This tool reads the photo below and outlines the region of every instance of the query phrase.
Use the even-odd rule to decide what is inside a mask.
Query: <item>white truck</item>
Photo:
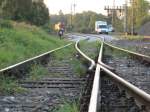
[[[105,21],[96,21],[95,24],[95,31],[99,34],[105,33],[103,34],[108,34],[109,30],[108,29],[107,22]]]

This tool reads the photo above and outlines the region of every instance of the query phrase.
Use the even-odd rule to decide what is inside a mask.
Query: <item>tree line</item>
[[[74,14],[76,15],[66,14],[62,14],[64,13],[60,10],[59,14],[57,15],[51,15],[50,18],[50,22],[52,27],[58,22],[64,22],[66,26],[66,28],[69,32],[70,30],[72,31],[85,33],[94,32],[95,25],[95,21],[107,21],[108,24],[112,24],[112,15],[108,16],[103,16],[105,15],[100,14],[90,11],[79,13]],[[137,32],[139,32],[138,31],[142,25],[146,24],[145,23],[150,21],[150,3],[146,0],[132,0],[132,3],[129,4],[127,8],[127,28],[129,33],[131,33],[132,27],[132,23],[134,26],[134,31]],[[124,30],[124,17],[120,18],[121,17],[118,17],[117,13],[114,13],[114,20],[115,18],[113,25],[114,26],[116,31],[123,32]]]
[[[5,19],[9,19],[17,21],[25,21],[31,23],[29,24],[34,24],[40,26],[38,25],[43,25],[47,23],[49,20],[49,13],[48,9],[43,2],[43,0],[0,0],[0,18]]]
[[[134,24],[134,28],[136,32],[141,26],[147,22],[149,22],[150,20],[150,12],[149,14],[150,8],[150,3],[146,0],[132,0],[131,4],[128,8],[127,14],[128,16],[127,21],[128,25],[126,26],[128,26],[128,30],[131,30],[131,24]]]
[[[91,11],[81,12],[83,13],[69,14],[64,14],[62,10],[61,9],[58,15],[49,15],[49,13],[48,9],[44,3],[43,0],[0,0],[0,18],[7,19],[9,19],[17,21],[25,21],[31,24],[37,25],[39,26],[44,25],[44,28],[49,30],[47,31],[53,31],[55,24],[57,24],[59,22],[64,22],[65,26],[67,31],[72,31],[85,33],[88,32],[93,32],[95,27],[95,21],[103,21],[103,20],[108,22],[108,24],[111,24],[111,21],[112,17],[110,16],[105,16],[101,14],[96,13]],[[128,16],[127,21],[128,25],[127,23],[128,30],[131,30],[131,25],[133,21],[134,23],[135,30],[141,27],[142,25],[148,21],[150,21],[150,16],[149,12],[150,8],[149,2],[145,0],[131,0],[133,1],[128,8],[127,14]],[[124,20],[117,17],[117,15],[115,15],[115,23],[114,25],[116,30],[119,31],[123,31],[123,24]],[[132,9],[134,12],[134,14],[132,14]],[[132,16],[132,15],[134,15],[133,19]]]
[[[93,32],[95,28],[95,21],[107,21],[107,19],[110,24],[109,18],[108,20],[107,17],[101,14],[96,13],[91,11],[87,11],[80,13],[76,13],[75,15],[67,14],[62,14],[64,13],[60,10],[59,14],[57,15],[50,15],[50,19],[51,27],[53,30],[53,26],[59,22],[64,22],[65,26],[65,28],[67,31],[71,31],[84,33]]]

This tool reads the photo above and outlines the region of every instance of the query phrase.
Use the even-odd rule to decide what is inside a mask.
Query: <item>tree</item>
[[[49,21],[49,13],[48,8],[46,8],[45,4],[41,1],[37,1],[39,2],[33,2],[32,7],[32,9],[29,20],[32,24],[39,25],[43,25]]]
[[[49,17],[49,12],[47,7],[46,9],[45,3],[44,5],[43,0],[0,0],[0,16],[3,18],[15,20],[20,21],[26,21],[36,25],[44,25],[47,21],[48,23]]]
[[[129,16],[128,21],[128,28],[130,29],[131,28],[131,24],[134,24],[134,28],[137,29],[139,29],[143,23],[144,20],[145,22],[145,18],[149,17],[148,16],[148,13],[150,5],[149,5],[148,1],[144,0],[133,0],[130,7],[128,9],[128,18]],[[133,18],[132,15],[132,9],[133,11]]]
[[[95,21],[105,20],[106,22],[106,17],[104,15],[95,13],[95,12],[90,11],[79,13],[78,13],[74,15],[73,14],[73,18],[71,23],[71,14],[63,14],[61,10],[59,13],[59,15],[50,15],[50,21],[52,26],[53,26],[59,22],[64,22],[67,29],[67,30],[71,30],[77,32],[89,33],[94,31],[95,25]],[[72,22],[73,27],[72,29],[71,24]]]
[[[31,11],[32,4],[32,0],[15,0],[16,2],[16,8],[15,6],[16,10],[13,18],[15,20],[28,20],[28,19],[30,15],[29,14]]]
[[[12,7],[17,7],[13,5],[15,5],[15,0],[2,0],[0,8],[1,12],[1,17],[4,18],[12,19],[12,18],[15,13],[15,11],[16,9]]]
[[[17,20],[26,19],[28,14],[30,11],[31,10],[32,0],[1,0],[0,5],[1,15],[3,18]]]

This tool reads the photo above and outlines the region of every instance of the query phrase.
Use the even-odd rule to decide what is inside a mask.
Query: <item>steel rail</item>
[[[112,45],[105,42],[104,43],[104,44],[112,48],[117,49],[121,51],[123,51],[131,54],[134,55],[141,57],[145,59],[150,62],[150,56],[145,55],[131,51],[118,47]]]
[[[107,69],[105,66],[101,66],[102,69],[110,76],[116,81],[123,85],[123,87],[124,87],[128,90],[126,91],[131,91],[128,93],[132,95],[130,96],[134,96],[138,102],[147,106],[149,108],[146,110],[150,110],[150,94],[147,93],[141,89],[140,89],[127,81],[120,77],[116,74]],[[121,48],[114,46],[105,42],[104,43],[104,44],[112,48],[128,53],[132,55],[135,55],[144,59],[149,62],[150,62],[150,56],[145,55],[131,51]]]
[[[97,112],[97,111],[98,103],[97,105],[98,100],[98,96],[100,92],[99,89],[100,77],[100,73],[101,67],[100,66],[102,65],[98,64],[97,64],[94,78],[92,90],[91,95],[90,101],[89,105],[88,112]],[[103,43],[101,43],[101,46],[98,59],[98,62],[101,62],[102,58],[103,48]]]
[[[102,63],[102,56],[103,48],[103,44],[102,42],[101,47],[99,55],[98,62],[99,62],[97,65],[94,79],[92,91],[90,101],[89,108],[88,112],[97,112],[97,102],[99,98],[98,99],[98,94],[101,92],[99,88],[100,78],[100,70],[102,70],[107,73],[107,75],[111,77],[112,78],[117,82],[118,82],[119,85],[123,85],[122,86],[126,91],[127,89],[127,93],[134,97],[138,103],[142,104],[140,105],[145,105],[147,110],[149,110],[150,108],[150,95],[144,91],[135,86],[122,78],[117,75],[111,71],[110,71],[108,67],[103,65],[103,64],[98,64],[100,63]]]
[[[137,97],[135,98],[140,102],[142,103],[140,104],[143,104],[149,107],[150,110],[150,94],[147,93],[135,86],[122,78],[117,75],[106,68],[102,66],[101,65],[102,70],[106,72],[107,74],[108,75],[114,79],[115,81],[120,82],[118,83],[122,85],[129,90],[132,94],[132,95],[136,95],[133,97]]]
[[[117,47],[106,43],[105,41],[104,43],[104,38],[102,42],[101,40],[102,45],[101,48],[99,55],[98,62],[100,64],[97,64],[94,80],[93,85],[90,101],[89,108],[88,112],[95,112],[97,111],[97,107],[98,95],[100,91],[99,90],[100,73],[101,68],[104,72],[105,72],[117,82],[125,88],[123,89],[126,89],[128,94],[129,94],[134,97],[135,97],[135,99],[143,105],[147,106],[146,110],[150,110],[150,95],[141,89],[140,89],[127,81],[120,77],[116,74],[109,70],[108,67],[103,65],[102,63],[103,63],[101,59],[102,59],[102,55],[103,47],[102,49],[103,44],[107,45],[113,48],[115,48],[122,51],[138,56],[143,57],[149,60],[150,58],[150,57],[139,53],[137,53],[127,50],[120,48]]]
[[[37,59],[41,57],[45,56],[51,53],[64,48],[69,46],[73,44],[74,43],[70,43],[64,46],[62,46],[58,48],[52,50],[39,55],[32,58],[26,60],[18,63],[2,69],[0,71],[1,74],[3,72],[14,68],[24,64]]]
[[[78,40],[75,45],[76,50],[86,59],[91,63],[90,68],[89,66],[89,70],[92,70],[93,69],[95,65],[95,61],[90,58],[85,54],[78,48],[79,42],[81,40]]]

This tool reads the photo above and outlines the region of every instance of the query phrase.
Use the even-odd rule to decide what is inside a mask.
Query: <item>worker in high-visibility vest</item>
[[[55,30],[59,31],[58,32],[58,34],[61,40],[62,35],[63,37],[64,29],[64,23],[59,22],[58,24],[55,24]]]

